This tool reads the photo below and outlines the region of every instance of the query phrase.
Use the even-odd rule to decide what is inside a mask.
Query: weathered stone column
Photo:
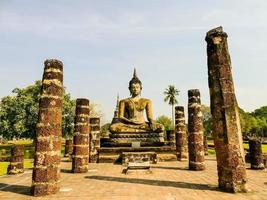
[[[35,196],[41,196],[55,193],[59,191],[60,187],[60,174],[61,140],[62,130],[61,132],[62,114],[62,105],[63,83],[63,62],[53,59],[49,59],[44,62],[45,65],[42,83],[41,97],[39,103],[39,111],[38,122],[36,128],[35,155],[32,182],[32,194]]]
[[[89,147],[89,133],[90,129],[89,124],[89,100],[87,99],[77,99],[76,102],[76,113],[75,120],[74,135],[74,139],[72,161],[72,172],[75,173],[86,173],[88,170]]]
[[[198,89],[193,89],[188,91],[188,135],[189,157],[189,169],[192,170],[203,170],[205,169],[205,165],[204,160],[205,160],[204,155],[203,132],[203,116],[201,110],[201,108],[200,93]]]
[[[176,140],[176,144],[177,160],[180,161],[187,160],[188,158],[188,139],[186,129],[184,111],[184,107],[182,106],[176,106],[175,109],[175,124]]]
[[[262,152],[261,143],[260,139],[250,139],[249,142],[249,146],[251,169],[264,169],[265,167],[263,161],[263,157]]]
[[[99,161],[99,155],[98,151],[100,147],[100,118],[98,117],[93,117],[95,118],[90,118],[90,126],[91,128],[89,137],[90,139],[90,143],[89,158],[89,162],[92,163],[98,163]]]
[[[10,174],[14,174],[23,173],[24,171],[24,146],[22,145],[13,145],[11,149],[11,156],[10,165],[8,167],[7,173]]]
[[[65,142],[65,150],[64,157],[68,157],[72,155],[73,151],[73,140],[69,139],[68,138]]]
[[[239,115],[239,110],[234,91],[234,86],[232,77],[230,56],[228,51],[227,38],[227,34],[223,31],[222,26],[209,31],[206,36],[208,61],[208,71],[209,83],[211,112],[212,116],[212,129],[214,141],[217,160],[217,165],[219,181],[219,188],[225,191],[234,192],[242,192],[246,191],[246,185],[247,179],[246,174],[242,136]]]

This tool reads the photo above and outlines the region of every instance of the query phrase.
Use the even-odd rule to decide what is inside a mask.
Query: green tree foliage
[[[9,139],[18,138],[34,138],[35,133],[35,129],[38,117],[39,102],[41,90],[41,81],[37,81],[32,85],[27,86],[29,87],[23,88],[16,88],[12,91],[13,95],[11,96],[7,96],[2,98],[0,104],[0,135],[5,138]],[[62,128],[63,136],[72,135],[73,133],[73,125],[75,106],[75,101],[71,99],[70,94],[64,92],[63,109],[63,119]]]
[[[178,104],[178,99],[177,101],[176,96],[180,95],[179,94],[179,90],[176,89],[175,86],[171,85],[169,85],[165,90],[163,94],[165,95],[164,101],[167,102],[168,102],[168,104],[172,106],[172,123],[174,126],[174,105],[177,104]]]
[[[167,130],[173,130],[174,128],[173,124],[172,126],[172,122],[171,118],[170,118],[165,115],[163,115],[159,116],[156,120],[156,122],[157,122],[163,125],[166,131]]]
[[[75,100],[71,99],[71,95],[69,93],[65,93],[64,91],[63,107],[62,114],[63,119],[62,120],[62,136],[65,138],[69,138],[73,136],[74,130],[74,125],[75,107],[76,105]]]
[[[210,136],[212,131],[212,121],[211,116],[210,107],[205,105],[201,105],[201,110],[203,115],[203,119],[204,133],[205,136]]]
[[[252,135],[262,137],[262,136],[267,137],[267,106],[260,107],[262,108],[257,109],[253,112],[249,113],[250,112],[245,112],[243,109],[239,108],[241,127],[243,136],[250,136]],[[204,134],[208,136],[211,133],[212,129],[212,122],[210,110],[209,106],[202,105],[201,108],[203,115]]]
[[[253,116],[267,119],[267,106],[264,106],[262,107],[258,109],[257,109],[253,112],[252,113]]]
[[[252,135],[262,137],[262,136],[267,137],[267,106],[264,106],[260,108],[255,110],[255,111],[250,113],[248,112],[243,111],[245,110],[240,109],[240,118],[242,130],[244,136],[248,136]]]

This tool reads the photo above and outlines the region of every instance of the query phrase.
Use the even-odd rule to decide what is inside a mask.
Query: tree
[[[267,119],[267,106],[262,106],[264,107],[259,107],[261,108],[257,109],[253,112],[252,113],[253,116],[257,117],[261,117]]]
[[[163,125],[166,131],[167,130],[173,130],[174,128],[173,124],[172,123],[172,119],[168,117],[165,115],[160,115],[162,116],[157,117],[155,121]]]
[[[23,89],[15,88],[12,92],[14,96],[3,97],[0,104],[0,134],[2,134],[4,138],[10,139],[17,138],[25,137],[26,138],[30,138],[34,135],[36,122],[38,117],[38,102],[40,97],[41,85],[41,81],[36,81],[34,85],[31,85]]]
[[[62,122],[62,136],[65,138],[69,138],[73,136],[74,130],[74,123],[75,109],[76,105],[75,100],[71,99],[71,95],[69,93],[65,93],[64,91],[63,105],[62,116],[63,117]]]
[[[242,132],[244,137],[251,136],[262,137],[262,136],[266,137],[267,135],[267,106],[264,106],[260,108],[255,110],[256,111],[249,113],[250,112],[246,112],[240,108],[239,113],[240,111],[240,117]]]
[[[167,102],[168,102],[168,104],[172,106],[172,123],[174,126],[174,105],[178,103],[177,98],[176,100],[176,96],[180,95],[179,94],[179,90],[178,90],[174,87],[176,86],[170,85],[165,89],[164,94],[165,96],[164,101]]]
[[[39,101],[41,93],[41,81],[37,81],[32,85],[30,85],[25,88],[16,88],[11,92],[15,95],[3,97],[0,102],[0,133],[3,137],[8,139],[21,138],[34,138],[35,133],[35,129],[38,117]],[[63,136],[69,135],[73,135],[73,125],[75,106],[75,101],[71,99],[70,94],[64,91],[63,106],[62,114],[63,114],[62,124],[62,128]]]
[[[204,134],[205,136],[209,136],[211,134],[212,130],[212,115],[211,117],[210,107],[205,105],[201,105],[201,109],[203,116],[203,120]]]

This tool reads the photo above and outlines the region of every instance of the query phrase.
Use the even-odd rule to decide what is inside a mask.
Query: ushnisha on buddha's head
[[[134,68],[134,72],[133,77],[130,81],[129,84],[129,90],[132,97],[135,97],[140,95],[141,93],[142,87],[142,83],[139,79],[136,74],[136,70]]]

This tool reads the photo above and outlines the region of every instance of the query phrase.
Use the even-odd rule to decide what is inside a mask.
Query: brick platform
[[[61,166],[62,170],[61,175],[62,179],[61,184],[61,190],[56,194],[42,198],[30,196],[31,176],[31,171],[27,170],[22,174],[13,176],[7,175],[0,177],[0,199],[31,199],[35,200],[44,199],[59,199],[70,200],[81,199],[106,200],[115,199],[120,200],[125,199],[136,200],[140,199],[157,200],[172,200],[176,199],[191,200],[197,200],[201,199],[210,200],[257,200],[266,199],[267,193],[267,170],[250,170],[250,164],[247,165],[248,183],[248,187],[253,191],[248,193],[234,194],[222,192],[217,189],[218,182],[215,157],[210,156],[206,157],[206,171],[191,171],[187,170],[188,166],[188,162],[180,162],[176,161],[166,162],[161,162],[151,166],[152,174],[138,173],[122,174],[122,171],[125,167],[121,165],[116,165],[108,163],[99,163],[101,164],[90,163],[88,172],[84,174],[75,174],[69,173],[71,169],[71,162],[61,162]]]

